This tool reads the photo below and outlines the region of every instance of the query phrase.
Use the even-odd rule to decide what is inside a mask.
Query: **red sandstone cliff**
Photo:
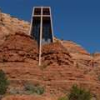
[[[1,45],[4,40],[5,40],[6,36],[8,36],[10,34],[14,34],[19,31],[23,32],[27,34],[29,34],[29,29],[30,25],[29,22],[24,21],[17,18],[13,17],[8,14],[2,13],[0,13],[0,43]]]
[[[90,55],[87,51],[77,44],[71,41],[55,41],[55,42],[48,45],[44,45],[42,51],[42,65],[38,67],[38,49],[36,41],[32,39],[29,35],[27,35],[29,32],[29,23],[16,19],[18,18],[13,18],[6,14],[2,14],[2,19],[0,22],[0,39],[1,43],[0,48],[0,69],[4,70],[7,75],[7,76],[10,81],[9,89],[8,90],[15,87],[18,88],[23,89],[25,82],[30,82],[36,84],[40,84],[40,85],[45,87],[45,92],[44,96],[48,97],[57,96],[59,96],[58,97],[62,95],[66,92],[68,93],[68,92],[73,84],[77,84],[87,89],[90,89],[93,94],[99,95],[100,93],[100,55],[99,53],[93,54],[95,55]],[[28,98],[24,96],[14,99],[12,98],[17,98],[13,96],[11,97],[6,97],[10,99],[8,99],[4,98],[7,100],[22,100],[19,98]],[[36,98],[38,99],[37,97],[27,97],[31,99],[32,100],[32,98]],[[39,99],[39,100],[43,100],[41,99]]]

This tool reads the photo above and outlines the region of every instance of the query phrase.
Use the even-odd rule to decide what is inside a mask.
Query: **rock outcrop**
[[[19,19],[9,15],[10,14],[1,13],[0,11],[0,45],[3,43],[7,35],[8,36],[10,34],[14,34],[19,31],[26,33],[24,34],[29,34],[29,30],[30,26],[29,22],[25,21]]]
[[[50,96],[54,96],[58,97],[64,94],[69,92],[70,88],[75,84],[90,90],[93,94],[99,95],[100,93],[100,54],[98,53],[92,55],[80,46],[75,43],[71,41],[65,41],[57,40],[55,37],[55,42],[47,45],[43,45],[42,50],[42,65],[38,67],[38,57],[39,57],[37,44],[35,40],[29,36],[29,23],[16,19],[18,18],[13,18],[6,14],[2,13],[2,19],[0,22],[0,50],[0,69],[4,70],[10,82],[8,93],[11,88],[19,88],[23,90],[26,83],[38,84],[44,87],[45,87],[45,92],[44,96]],[[20,97],[14,100],[22,100],[19,98],[27,98],[31,100],[36,97],[29,97],[25,96],[27,97]],[[8,100],[13,100],[8,97],[7,96]],[[12,96],[11,98],[17,98],[13,96]],[[43,97],[44,100],[46,99]],[[38,100],[43,100],[41,99],[40,99]]]
[[[18,34],[17,32],[15,35],[9,35],[8,38],[7,36],[5,41],[0,47],[0,62],[23,62],[28,59],[38,60],[38,49],[37,44],[35,40],[31,39],[32,38],[28,36],[23,33]]]

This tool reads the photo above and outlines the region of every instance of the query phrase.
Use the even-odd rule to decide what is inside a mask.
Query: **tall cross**
[[[34,7],[33,10],[31,22],[30,33],[33,38],[37,41],[39,49],[39,66],[40,66],[42,61],[41,57],[42,53],[42,45],[48,44],[53,42],[53,36],[54,38],[53,33],[53,26],[52,21],[51,8],[49,7]]]

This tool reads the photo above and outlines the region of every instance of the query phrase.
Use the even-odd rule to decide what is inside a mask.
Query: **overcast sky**
[[[87,50],[92,53],[93,52],[100,52],[100,0],[0,0],[0,8],[1,8],[3,12],[11,14],[11,15],[25,20],[30,21],[31,17],[32,9],[34,6],[51,6],[52,10],[53,20],[54,32],[55,36],[59,37],[60,39],[71,40],[81,45]]]

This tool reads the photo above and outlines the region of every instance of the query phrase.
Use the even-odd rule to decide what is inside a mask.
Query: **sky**
[[[53,23],[54,31],[54,35],[59,38],[61,39],[74,41],[75,42],[83,47],[88,51],[91,53],[96,52],[100,52],[100,0],[0,0],[0,7],[2,10],[2,12],[10,14],[12,16],[17,17],[20,19],[27,20],[25,21],[30,21],[31,19],[32,10],[34,6],[50,6],[52,10]]]

